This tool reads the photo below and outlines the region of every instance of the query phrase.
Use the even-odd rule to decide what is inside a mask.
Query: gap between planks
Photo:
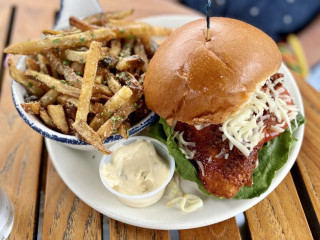
[[[42,234],[43,239],[98,239],[102,239],[102,226],[100,213],[97,212],[87,205],[71,192],[71,190],[65,185],[56,171],[50,159],[48,159],[46,184],[45,193],[45,199]]]
[[[246,211],[246,215],[252,239],[306,239],[313,239],[303,210],[290,173],[286,177],[273,192],[272,192],[262,201],[253,207]]]
[[[234,217],[224,221],[208,226],[198,228],[182,230],[179,231],[179,240],[195,240],[210,239],[223,240],[228,239],[239,240],[241,239],[239,229],[236,222]],[[110,240],[132,240],[139,239],[143,240],[156,239],[169,240],[170,238],[169,231],[165,230],[146,229],[146,228],[137,227],[127,224],[111,219],[109,219],[110,231]]]
[[[0,21],[0,32],[3,33],[0,37],[0,95],[1,93],[3,80],[4,76],[5,60],[6,55],[3,51],[4,49],[10,42],[12,30],[14,17],[15,13],[15,7],[5,6],[0,11],[0,15],[2,19],[2,21]]]
[[[306,122],[305,125],[305,134],[301,150],[297,159],[296,167],[294,168],[293,175],[294,180],[297,186],[299,196],[302,200],[302,204],[306,214],[307,219],[310,225],[311,230],[315,239],[320,239],[320,224],[319,226],[320,218],[320,183],[319,179],[320,173],[320,164],[319,160],[320,152],[320,130],[319,126],[320,120],[320,93],[318,92],[301,77],[294,75],[302,95],[304,104]]]
[[[314,239],[320,239],[320,226],[319,222],[317,218],[316,212],[309,195],[306,186],[305,182],[303,180],[301,173],[297,164],[295,164],[292,169],[291,171],[296,188],[307,219],[311,231]],[[300,168],[301,170],[301,165]]]

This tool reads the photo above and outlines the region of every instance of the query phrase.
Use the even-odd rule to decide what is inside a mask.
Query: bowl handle
[[[97,13],[103,12],[103,10],[101,6],[98,1],[99,0],[61,0],[60,8],[54,28],[55,29],[60,29],[67,28],[69,25],[69,17],[71,16],[75,16],[79,18],[83,18]]]

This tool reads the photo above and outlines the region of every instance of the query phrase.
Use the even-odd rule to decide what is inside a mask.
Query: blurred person
[[[233,18],[241,20],[251,24],[262,30],[279,43],[280,52],[282,52],[284,61],[290,69],[307,79],[309,83],[320,92],[320,1],[318,0],[234,0],[212,0],[212,5],[209,10],[209,16],[220,16]],[[173,2],[180,2],[190,7],[203,13],[208,2],[207,0],[166,0]]]

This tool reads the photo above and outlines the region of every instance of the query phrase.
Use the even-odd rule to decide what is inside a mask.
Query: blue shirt
[[[290,33],[294,33],[300,30],[310,23],[320,12],[320,0],[213,0],[212,5],[209,11],[209,16],[221,16],[233,18],[241,20],[251,24],[262,30],[270,36],[276,41],[280,41],[284,36]],[[208,0],[183,0],[183,3],[190,7],[195,9],[204,13],[204,11]]]

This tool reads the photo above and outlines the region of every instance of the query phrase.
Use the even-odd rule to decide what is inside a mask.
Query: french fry
[[[85,46],[89,44],[93,41],[107,41],[115,37],[115,33],[110,29],[106,28],[102,28],[100,29],[92,30],[59,37],[51,37],[40,40],[36,40],[25,42],[15,44],[11,45],[4,50],[5,53],[18,54],[26,55],[37,54],[45,51],[51,49],[58,49],[60,50],[82,46]]]
[[[11,58],[8,59],[8,64],[9,72],[10,76],[16,81],[24,86],[28,93],[38,96],[42,96],[45,92],[40,86],[40,84],[36,81],[29,79],[27,79],[25,75],[21,70],[17,69],[13,62]]]
[[[107,79],[107,83],[110,89],[114,94],[118,92],[121,88],[122,87],[118,81],[116,80],[115,79],[113,74],[108,74]]]
[[[129,70],[133,68],[137,68],[143,65],[144,63],[144,62],[139,55],[133,55],[129,56],[122,58],[120,56],[119,60],[118,64],[117,62],[116,69],[118,69],[120,71],[125,71]]]
[[[37,80],[43,83],[49,87],[50,88],[60,93],[75,97],[77,97],[77,99],[80,95],[80,89],[70,86],[63,82],[48,75],[37,72],[31,70],[27,70],[25,74],[33,77]]]
[[[65,51],[65,55],[67,59],[71,61],[75,61],[81,63],[85,63],[87,57],[88,51],[78,51],[67,49]],[[99,60],[101,60],[107,57],[109,52],[109,50],[107,47],[103,47],[99,55]]]
[[[42,32],[46,35],[43,39],[13,44],[5,49],[5,53],[32,55],[26,59],[26,69],[25,73],[16,68],[10,58],[8,62],[10,75],[25,87],[30,95],[25,97],[26,102],[23,106],[27,111],[37,115],[47,126],[55,130],[59,130],[65,134],[75,135],[92,145],[105,154],[111,154],[103,145],[103,140],[117,131],[124,138],[128,138],[127,129],[141,116],[147,112],[143,107],[143,84],[144,76],[148,66],[149,58],[154,52],[154,47],[151,40],[152,35],[163,37],[171,34],[171,29],[160,27],[153,27],[145,23],[131,21],[123,19],[132,14],[133,9],[121,11],[101,13],[81,20],[75,17],[68,19],[73,27],[67,30],[46,30]],[[137,110],[137,119],[134,114],[132,118],[128,119],[129,114]]]
[[[79,100],[76,98],[70,97],[65,95],[61,95],[57,97],[57,102],[62,105],[66,105],[67,103],[70,104],[75,107],[78,108]],[[96,111],[94,109],[94,105],[91,103],[90,102],[89,108],[89,112],[91,113],[95,113]]]
[[[155,39],[155,43],[159,46],[163,44],[162,43],[166,40],[164,39]]]
[[[124,121],[126,122],[123,122],[120,126],[118,130],[118,132],[124,139],[128,139],[128,131],[130,127],[130,123],[128,121]]]
[[[47,30],[43,30],[42,33],[45,35],[61,35],[65,33],[62,31],[50,29],[45,29]]]
[[[141,74],[138,80],[139,84],[142,85],[143,85],[144,81],[144,80],[146,73],[142,73],[144,74]]]
[[[40,54],[37,54],[38,62],[39,62],[40,70],[41,73],[48,74],[49,72],[47,67],[47,63],[48,63],[44,56]]]
[[[46,125],[53,129],[57,128],[56,127],[56,126],[49,115],[45,109],[40,109],[40,117]]]
[[[123,25],[132,23],[133,22],[123,19],[108,19],[108,23],[110,24],[119,25]]]
[[[107,149],[105,147],[102,143],[102,141],[98,134],[91,128],[89,126],[87,123],[81,120],[74,122],[72,125],[74,129],[83,140],[91,144],[100,151],[104,154],[109,155],[112,153]]]
[[[75,121],[77,122],[81,120],[85,122],[87,122],[87,116],[89,112],[90,101],[91,97],[96,74],[97,66],[99,59],[99,53],[101,49],[102,45],[100,42],[97,42],[93,41],[90,46],[89,52],[87,58],[87,63],[85,67],[84,76],[81,89],[81,95],[80,93],[78,108]]]
[[[131,55],[133,50],[134,42],[136,40],[129,38],[131,39],[126,39],[124,43],[120,53],[119,56],[122,57],[127,57]]]
[[[66,59],[68,59],[70,61],[75,61],[83,64],[84,62],[85,64],[86,60],[88,52],[86,51],[79,51],[68,49],[67,48],[64,52]]]
[[[136,43],[134,47],[134,54],[138,55],[143,61],[143,65],[142,69],[145,73],[147,71],[148,65],[148,58],[146,54],[145,49],[142,43],[141,44],[141,40],[138,38]]]
[[[59,130],[61,130],[64,134],[68,134],[69,130],[64,111],[62,105],[48,105],[47,108],[48,113],[51,118],[53,122]]]
[[[94,101],[105,100],[109,100],[110,98],[110,97],[103,94],[95,93],[93,93],[92,96],[91,100]]]
[[[52,89],[50,90],[43,95],[40,99],[40,103],[42,107],[45,107],[52,104],[56,101],[59,94],[60,93]]]
[[[129,87],[124,86],[114,95],[113,95],[105,105],[104,107],[106,112],[113,112],[119,108],[124,104],[129,101],[129,100],[133,93],[130,89]]]
[[[142,42],[146,47],[150,48],[151,46],[151,38],[150,25],[143,23],[135,23],[131,22],[127,24],[107,24],[112,28],[114,33],[115,33],[117,38],[127,39],[131,39],[136,37],[140,37]]]
[[[94,131],[98,130],[103,123],[109,118],[111,117],[114,112],[129,101],[133,93],[128,86],[124,86],[114,95],[109,99],[104,106],[104,110],[98,115],[96,115],[93,119],[90,124],[90,126]]]
[[[39,114],[40,112],[40,102],[30,102],[28,103],[21,103],[21,107],[25,110],[25,112],[32,114]]]
[[[87,23],[86,22],[79,19],[74,16],[72,16],[69,18],[69,22],[70,26],[73,26],[81,30],[82,31],[86,31],[96,29],[97,29],[99,28],[93,25],[91,25]]]
[[[108,21],[108,19],[106,15],[106,13],[100,13],[84,18],[83,21],[84,21],[88,24],[100,26],[104,26]]]
[[[120,54],[121,48],[121,43],[120,41],[115,39],[116,40],[112,40],[111,42],[111,46],[109,52],[111,56],[118,56]]]
[[[50,37],[51,36],[49,35],[57,36],[62,36],[75,34],[81,32],[80,30],[76,29],[62,30],[62,31],[50,29],[47,29],[42,31],[42,32],[44,35],[48,35],[50,36],[46,36],[46,37]]]
[[[82,78],[75,73],[72,68],[62,63],[61,59],[59,59],[52,51],[48,51],[44,53],[44,54],[51,63],[53,67],[57,72],[65,77],[66,81],[67,81],[74,86],[80,87],[81,86]]]
[[[65,114],[69,128],[69,133],[76,136],[76,132],[73,127],[72,124],[74,123],[76,114],[77,108],[72,105],[68,103],[67,103],[63,105],[63,109],[64,107]]]
[[[108,69],[113,68],[116,66],[119,61],[119,57],[113,56],[109,55],[111,56],[108,56],[103,60],[106,65],[107,63],[107,67]],[[100,69],[103,70],[105,69]]]
[[[125,105],[121,107],[118,111],[101,126],[97,132],[97,133],[103,141],[112,134],[115,133],[117,133],[119,128],[123,121],[125,121],[129,115],[131,113],[136,110],[136,108],[134,104],[130,103],[126,103]]]
[[[95,82],[96,83],[97,83],[101,84],[102,83],[103,75],[96,75]]]
[[[76,75],[81,77],[83,75],[84,69],[84,64],[82,64],[78,62],[72,62],[70,66],[76,74]],[[69,66],[69,61],[67,60],[63,60],[64,64],[64,65]]]
[[[26,60],[26,68],[29,69],[39,72],[40,71],[40,67],[39,65],[33,58],[27,57]]]
[[[132,9],[127,9],[129,10],[125,10],[113,12],[100,13],[95,15],[89,16],[83,20],[89,24],[98,24],[102,25],[108,21],[108,19],[122,19],[127,17],[133,14],[134,10]]]
[[[102,112],[104,108],[103,104],[96,102],[93,106],[92,110],[93,112],[93,113],[97,114]]]
[[[121,80],[133,91],[138,95],[142,94],[143,93],[143,89],[141,85],[131,73],[127,72],[122,72],[116,75],[120,80]]]
[[[50,51],[44,53],[45,55],[48,59],[53,65],[57,72],[65,77],[66,81],[67,81],[74,86],[80,88],[83,80],[81,76],[79,76],[75,73],[73,69],[68,66],[64,65],[58,57],[56,57],[54,53]],[[96,93],[103,93],[109,96],[113,94],[112,93],[108,87],[104,85],[100,84],[94,84],[93,92]]]
[[[168,36],[172,33],[174,29],[170,28],[163,27],[157,26],[151,26],[150,24],[150,31],[152,36],[159,37],[164,37]]]
[[[134,11],[133,9],[125,9],[127,10],[117,11],[111,12],[107,12],[105,13],[108,18],[111,19],[123,19],[127,17],[132,15]]]
[[[102,48],[99,55],[99,60],[102,60],[108,56],[109,52],[109,48],[107,47],[102,47]]]

